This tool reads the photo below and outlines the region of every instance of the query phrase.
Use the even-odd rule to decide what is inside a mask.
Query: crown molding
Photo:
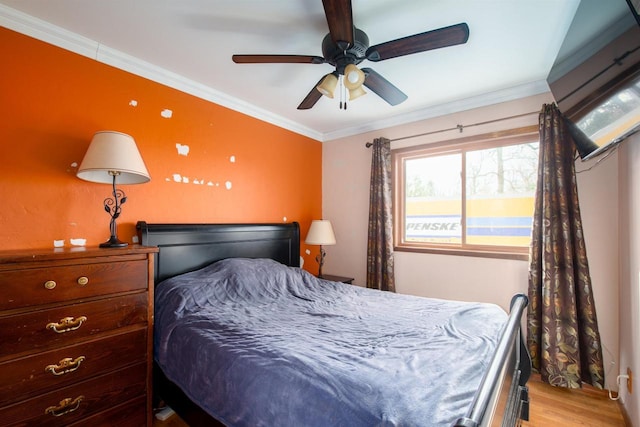
[[[329,141],[397,126],[412,123],[459,112],[492,105],[537,95],[549,92],[549,88],[546,80],[539,80],[534,82],[503,89],[447,103],[429,107],[404,114],[390,117],[384,120],[379,120],[374,123],[368,123],[363,125],[340,130],[324,134],[324,141]]]
[[[0,25],[9,29],[97,61],[134,74],[222,106],[318,141],[323,141],[323,134],[308,128],[297,123],[240,100],[222,92],[119,51],[77,34],[4,5],[0,4]]]

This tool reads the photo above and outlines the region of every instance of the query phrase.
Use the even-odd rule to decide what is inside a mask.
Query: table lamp
[[[128,244],[119,240],[117,236],[116,221],[121,212],[121,205],[125,203],[127,199],[124,192],[116,188],[116,181],[120,184],[137,184],[147,182],[151,179],[136,145],[134,138],[124,133],[113,131],[100,131],[95,134],[77,172],[77,177],[90,182],[112,184],[112,196],[104,199],[104,210],[111,216],[110,227],[110,239],[99,246],[105,248],[124,247]]]
[[[325,245],[332,245],[336,244],[336,240],[330,220],[313,220],[310,227],[305,240],[305,243],[311,245],[320,245],[320,253],[316,256],[316,260],[319,264],[318,277],[322,277],[322,269],[326,253],[322,246]]]

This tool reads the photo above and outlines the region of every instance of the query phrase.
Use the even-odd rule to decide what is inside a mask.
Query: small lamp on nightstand
[[[320,245],[320,253],[315,257],[319,265],[318,276],[322,278],[322,269],[326,253],[322,246],[325,245],[332,245],[336,244],[336,240],[330,220],[313,220],[305,240],[305,243],[311,245]]]
[[[123,133],[112,131],[102,131],[95,134],[77,172],[77,177],[87,181],[112,185],[112,196],[104,200],[104,210],[111,216],[110,227],[110,239],[99,246],[102,247],[124,247],[128,245],[117,238],[116,220],[121,214],[121,205],[127,201],[125,193],[121,190],[116,188],[116,178],[119,184],[136,184],[148,182],[150,177],[133,137]]]

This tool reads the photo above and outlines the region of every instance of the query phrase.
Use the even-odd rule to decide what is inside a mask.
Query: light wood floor
[[[540,381],[539,376],[535,375],[529,380],[530,414],[530,422],[523,422],[523,426],[532,427],[556,427],[561,426],[565,427],[580,426],[593,427],[626,426],[617,401],[609,399],[606,391],[599,390],[589,387],[578,390],[569,390],[550,386]],[[176,414],[163,422],[154,419],[154,427],[183,427],[188,426]]]
[[[607,391],[601,390],[586,386],[581,389],[568,389],[557,387],[553,387],[541,382],[539,375],[533,375],[528,383],[530,402],[530,422],[523,422],[523,426],[534,427],[569,426],[591,426],[595,427],[616,426],[625,426],[625,422],[618,402],[610,400]]]

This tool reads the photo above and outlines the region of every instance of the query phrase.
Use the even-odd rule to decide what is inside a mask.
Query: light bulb
[[[357,88],[364,83],[365,77],[364,73],[353,64],[348,64],[345,68],[344,72],[345,76],[345,80],[344,84],[347,89],[352,90]]]

